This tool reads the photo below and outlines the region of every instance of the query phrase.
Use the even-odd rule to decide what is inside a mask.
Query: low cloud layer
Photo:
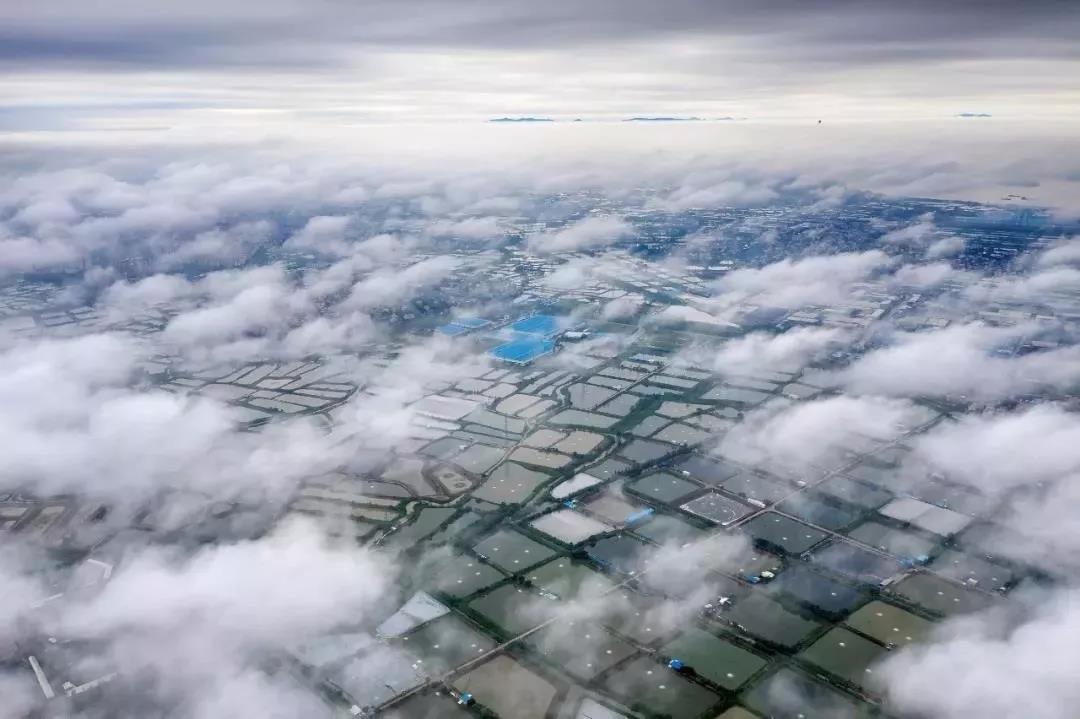
[[[1071,310],[1079,271],[1069,217],[1028,204],[977,205],[896,197],[934,191],[999,197],[1000,184],[1025,174],[1067,189],[1070,159],[1058,146],[1010,148],[1011,158],[986,158],[989,134],[942,162],[930,141],[917,151],[849,157],[835,145],[818,157],[741,143],[755,131],[736,123],[708,154],[717,126],[625,123],[583,155],[575,142],[553,143],[550,157],[498,126],[479,144],[426,152],[444,138],[417,132],[409,154],[364,134],[363,150],[255,143],[217,151],[202,145],[147,149],[147,158],[122,148],[88,146],[69,158],[14,141],[27,154],[4,161],[0,219],[0,265],[6,302],[0,310],[0,434],[7,439],[0,488],[20,496],[78,498],[109,510],[84,535],[54,538],[116,562],[110,582],[41,605],[58,591],[34,541],[3,558],[0,636],[24,643],[50,634],[80,646],[95,669],[120,668],[118,688],[196,719],[242,715],[317,716],[326,706],[272,661],[325,632],[363,630],[397,606],[401,570],[428,563],[357,545],[354,534],[377,538],[414,498],[394,498],[342,519],[295,523],[295,497],[325,476],[340,477],[343,496],[386,468],[412,462],[438,436],[448,457],[472,439],[503,440],[502,429],[440,419],[416,404],[436,391],[466,410],[543,399],[563,403],[528,419],[537,426],[568,405],[570,389],[523,390],[549,370],[571,384],[624,349],[642,355],[589,391],[635,385],[634,406],[666,406],[664,424],[702,439],[702,448],[795,493],[870,454],[887,490],[903,496],[930,481],[978,495],[993,510],[959,546],[1009,561],[1054,590],[1031,598],[1026,611],[944,623],[933,645],[896,655],[883,671],[897,708],[951,719],[990,702],[977,688],[996,679],[995,703],[1019,698],[1019,688],[1000,680],[1021,665],[1040,666],[1038,710],[1055,719],[1073,693],[1047,664],[1072,658],[1064,638],[1040,656],[1033,638],[1055,624],[1075,630],[1054,602],[1070,598],[1080,534],[1070,530],[1080,494],[1075,394],[1080,378]],[[647,615],[665,629],[678,630],[722,589],[720,577],[700,581],[704,565],[750,552],[749,539],[719,531],[722,547],[661,545],[639,587],[671,596]],[[505,326],[522,315],[564,315],[560,327],[588,328],[512,385],[487,349],[515,337]],[[984,227],[1013,227],[1045,227],[1010,260],[981,255]],[[617,603],[591,597],[570,607],[569,617],[582,621],[609,618]],[[34,701],[0,672],[0,686],[15,717]],[[615,455],[638,435],[599,430]],[[449,337],[479,317],[498,329]],[[496,513],[475,512],[480,535]],[[250,373],[269,384],[225,382]],[[704,399],[713,388],[730,399]]]
[[[632,226],[621,218],[612,216],[591,216],[575,222],[555,232],[535,236],[530,239],[530,246],[533,250],[541,253],[562,252],[597,249],[612,245],[619,241],[633,235],[634,231]]]
[[[1076,618],[1076,591],[1068,591],[1052,597],[1043,597],[1031,616],[1020,624],[992,614],[969,620],[956,622],[941,638],[925,647],[916,647],[892,657],[882,668],[884,681],[889,682],[889,696],[905,709],[921,715],[951,719],[990,715],[1011,719],[1034,716],[1056,719],[1072,716],[1074,703],[1080,696],[1067,668],[1078,659],[1076,647],[1080,625]]]
[[[326,705],[287,676],[265,672],[267,658],[291,649],[322,632],[364,624],[389,596],[394,574],[387,564],[363,549],[332,543],[310,524],[293,523],[262,539],[210,547],[188,554],[144,548],[135,549],[125,559],[123,571],[99,593],[89,597],[65,599],[41,613],[22,603],[30,592],[4,595],[9,612],[22,605],[22,619],[66,643],[80,643],[83,649],[77,651],[85,672],[120,671],[119,684],[132,684],[113,693],[121,702],[110,707],[109,700],[91,710],[121,715],[141,707],[168,706],[177,716],[205,719],[255,711],[266,716],[326,715]],[[5,701],[3,716],[21,716],[17,694],[14,702]],[[33,581],[17,574],[5,577],[5,584],[18,588]]]
[[[1068,391],[1080,383],[1080,347],[1066,346],[1029,355],[1015,356],[1011,352],[1025,335],[1036,334],[1038,330],[1030,327],[994,328],[981,325],[956,325],[939,331],[900,335],[894,338],[891,346],[868,353],[839,375],[839,380],[854,391],[902,396],[949,396],[978,400],[999,400],[1042,391],[1061,392]]]
[[[877,249],[860,253],[846,253],[795,260],[784,260],[759,269],[740,269],[727,274],[716,283],[721,304],[749,301],[769,307],[794,308],[805,305],[826,305],[838,303],[848,298],[853,284],[868,279],[894,262],[889,256]]]

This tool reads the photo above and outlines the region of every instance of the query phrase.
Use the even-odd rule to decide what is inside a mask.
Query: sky
[[[223,126],[299,127],[411,121],[472,121],[507,115],[608,120],[641,115],[689,116],[756,120],[857,119],[863,121],[947,118],[967,112],[1021,120],[1072,120],[1080,113],[1080,46],[1080,8],[1069,0],[960,0],[954,1],[828,0],[824,2],[728,0],[595,0],[585,3],[570,0],[363,0],[359,2],[280,0],[226,3],[203,0],[157,2],[56,0],[48,3],[21,1],[3,3],[0,15],[0,131],[196,127],[206,131]]]

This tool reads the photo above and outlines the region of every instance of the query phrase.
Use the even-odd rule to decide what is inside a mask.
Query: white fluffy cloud
[[[622,218],[610,215],[588,216],[554,232],[547,232],[530,237],[529,246],[531,250],[541,253],[548,253],[595,249],[608,246],[632,236],[635,232],[633,226]]]
[[[966,242],[962,237],[945,237],[934,242],[927,247],[925,255],[926,259],[931,261],[954,256],[963,252],[966,246]]]
[[[343,303],[344,307],[351,309],[368,309],[383,306],[395,306],[405,301],[418,296],[446,279],[460,264],[458,260],[449,256],[434,256],[399,269],[393,268],[379,268],[353,285],[349,296]]]
[[[779,334],[753,333],[724,343],[713,358],[712,367],[721,374],[740,375],[753,374],[753,370],[764,371],[802,368],[811,362],[822,359],[829,351],[844,345],[850,340],[850,333],[845,329],[808,327],[795,328]]]
[[[884,234],[879,240],[880,244],[906,247],[922,247],[933,243],[939,236],[938,230],[931,216],[921,217],[916,223],[892,230]]]
[[[442,220],[431,223],[425,227],[425,232],[429,235],[472,240],[493,239],[502,236],[505,231],[501,226],[499,218],[490,216],[486,217],[472,217],[455,220]]]
[[[1076,604],[1080,597],[1075,590],[1067,590],[1040,600],[1032,616],[1019,623],[993,613],[957,621],[946,627],[939,640],[925,646],[908,648],[893,655],[879,670],[879,675],[887,684],[889,697],[900,709],[936,719],[965,719],[976,716],[992,716],[1004,719],[1067,719],[1075,715],[1075,706],[1080,700],[1080,688],[1071,669],[1080,661],[1080,621],[1077,617]]]
[[[848,298],[853,284],[863,281],[892,265],[894,261],[881,251],[872,250],[860,253],[843,253],[796,260],[787,259],[759,268],[738,269],[727,274],[715,283],[715,301],[726,306],[745,301],[771,307],[794,308],[806,305],[823,305],[842,302]]]
[[[71,636],[106,636],[131,630],[151,632],[161,637],[191,631],[193,619],[196,629],[212,632],[206,639],[227,642],[231,636],[245,642],[279,643],[285,647],[342,623],[355,624],[388,590],[389,566],[370,552],[346,543],[332,544],[314,527],[300,522],[285,525],[264,539],[210,547],[178,561],[163,550],[145,549],[135,554],[91,602],[76,605],[63,615],[61,627]],[[156,597],[154,602],[145,602],[146,596]]]
[[[927,264],[911,265],[905,265],[899,268],[890,279],[899,285],[924,289],[936,287],[948,281],[958,279],[964,275],[955,270],[948,262],[935,262]]]
[[[794,470],[803,475],[830,468],[847,456],[844,449],[858,435],[878,443],[893,441],[912,428],[924,417],[924,413],[907,401],[873,397],[854,397],[845,395],[795,404],[780,404],[752,411],[723,437],[718,449],[722,454],[752,465],[767,464]]]
[[[695,209],[726,207],[744,207],[764,205],[779,198],[779,193],[767,184],[747,182],[743,180],[731,178],[712,183],[690,183],[667,195],[651,201],[648,207],[671,212],[677,212]]]
[[[995,278],[967,287],[964,295],[973,302],[1014,302],[1040,304],[1053,304],[1055,292],[1070,292],[1080,285],[1080,270],[1066,265],[1058,265],[1030,273]]]
[[[0,355],[0,431],[8,440],[7,458],[0,469],[0,483],[8,487],[30,486],[43,493],[79,492],[123,504],[137,503],[166,488],[185,489],[227,498],[255,488],[282,497],[305,474],[342,460],[344,450],[334,448],[318,431],[302,422],[270,427],[263,433],[236,433],[232,410],[211,400],[137,389],[130,384],[142,349],[127,338],[111,335],[94,335],[16,347]]]
[[[1036,267],[1047,268],[1063,265],[1076,266],[1080,265],[1080,239],[1076,238],[1059,240],[1046,250],[1037,256],[1035,262]]]
[[[1080,470],[1080,416],[1053,405],[1033,407],[1024,411],[971,417],[952,424],[944,424],[917,440],[913,445],[918,457],[956,480],[993,493],[1012,488],[1054,481]]]
[[[308,250],[322,254],[341,256],[349,253],[349,246],[346,240],[346,232],[352,218],[348,216],[316,216],[309,219],[302,228],[290,236],[286,242],[286,247]]]
[[[939,426],[913,443],[913,460],[993,496],[1011,491],[1008,501],[996,518],[1001,528],[981,540],[985,551],[1021,562],[1037,563],[1062,582],[1054,589],[1025,592],[1016,589],[1007,607],[951,620],[939,627],[932,642],[894,653],[878,670],[891,701],[901,710],[944,719],[961,719],[972,716],[1071,718],[1080,694],[1068,668],[1079,661],[1080,621],[1075,610],[1078,597],[1074,582],[1079,566],[1080,536],[1073,519],[1080,497],[1080,418],[1056,406],[1037,406],[1025,410],[967,418]]]
[[[1010,351],[1003,356],[994,351],[1000,348],[1012,349],[1031,328],[1026,327],[996,328],[978,324],[965,324],[930,332],[897,334],[890,346],[869,352],[836,377],[852,390],[902,396],[946,396],[983,401],[1004,399],[1043,390],[1065,391],[1080,383],[1080,349],[1072,345],[1036,353],[1013,356]]]
[[[190,553],[168,548],[135,547],[129,550],[112,578],[98,593],[67,597],[49,604],[48,612],[33,612],[25,604],[20,619],[61,640],[81,642],[71,656],[91,671],[119,670],[117,682],[127,687],[111,694],[124,703],[111,708],[119,714],[133,709],[132,699],[170,708],[170,712],[186,719],[211,719],[255,712],[264,717],[323,716],[327,710],[319,697],[286,672],[266,670],[266,659],[324,634],[347,627],[370,626],[394,601],[394,571],[386,559],[347,542],[332,542],[314,525],[296,520],[278,527],[273,533],[258,539],[208,546]],[[106,695],[96,708],[107,711],[112,697]],[[21,573],[14,576],[22,582],[34,581]],[[11,705],[6,701],[0,713],[5,716]]]

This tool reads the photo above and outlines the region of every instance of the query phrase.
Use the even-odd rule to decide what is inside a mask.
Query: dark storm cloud
[[[272,0],[256,3],[167,2],[147,4],[116,0],[90,4],[69,0],[47,3],[8,3],[0,13],[0,61],[13,66],[70,65],[90,62],[114,66],[304,66],[337,61],[344,51],[383,46],[399,50],[471,48],[540,50],[616,42],[656,41],[682,35],[750,40],[775,55],[802,56],[818,61],[848,60],[877,61],[965,57],[1076,57],[1080,52],[1074,40],[1080,28],[1080,6],[1067,0],[1012,2],[961,0],[955,2],[852,0],[754,2],[750,0],[613,0],[533,2],[529,0],[370,0],[363,2]]]

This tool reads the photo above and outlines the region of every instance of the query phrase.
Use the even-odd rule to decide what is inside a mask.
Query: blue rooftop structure
[[[554,352],[556,346],[555,338],[563,328],[562,318],[551,315],[539,314],[522,318],[502,330],[501,335],[508,341],[492,349],[488,352],[495,358],[512,363],[524,365],[544,355]]]
[[[521,319],[511,325],[511,329],[516,332],[533,335],[538,335],[549,338],[558,333],[560,329],[560,323],[559,318],[551,315],[533,315],[535,316]]]
[[[518,364],[526,364],[541,356],[552,353],[555,348],[555,341],[550,339],[518,339],[493,348],[490,352],[494,358]]]

